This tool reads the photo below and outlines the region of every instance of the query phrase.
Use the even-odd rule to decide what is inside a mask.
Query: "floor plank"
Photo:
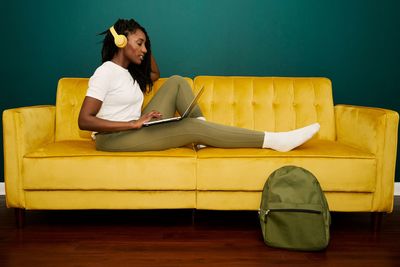
[[[15,227],[13,210],[5,207],[4,196],[0,196],[0,266],[175,266],[348,266],[400,266],[400,198],[395,198],[395,209],[393,213],[384,215],[380,233],[371,232],[370,214],[358,213],[332,213],[331,241],[328,248],[321,252],[296,252],[271,248],[264,245],[256,212],[195,211],[195,224],[192,224],[192,210],[121,211],[26,211],[26,225],[22,230]]]

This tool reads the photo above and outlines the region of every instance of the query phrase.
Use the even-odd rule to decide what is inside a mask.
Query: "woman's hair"
[[[121,34],[126,36],[130,33],[135,33],[139,29],[145,34],[146,38],[145,45],[147,52],[144,57],[144,59],[140,65],[137,65],[133,63],[129,63],[128,70],[132,76],[138,83],[140,87],[143,92],[150,91],[153,84],[150,74],[151,74],[151,46],[149,37],[146,31],[139,23],[132,19],[128,20],[124,19],[118,19],[114,26],[115,31],[119,34]],[[118,51],[118,47],[115,45],[113,36],[109,30],[107,30],[100,34],[105,34],[105,37],[103,41],[102,53],[102,62],[111,61],[114,56]]]

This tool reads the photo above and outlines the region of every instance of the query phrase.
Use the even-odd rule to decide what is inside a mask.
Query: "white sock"
[[[197,144],[196,146],[198,150],[207,147],[205,145]],[[205,117],[197,117],[195,118],[201,120],[206,121]]]
[[[320,123],[315,123],[305,127],[290,131],[286,132],[265,132],[264,140],[262,148],[268,148],[282,152],[286,152],[291,150],[301,145],[310,139],[319,131],[320,127]]]

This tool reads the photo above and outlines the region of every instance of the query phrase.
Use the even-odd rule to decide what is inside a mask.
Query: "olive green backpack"
[[[285,166],[273,172],[269,177],[264,186],[260,208],[259,216],[264,242],[269,246],[295,250],[312,251],[325,249],[328,245],[330,238],[330,234],[329,230],[331,219],[327,201],[318,181],[312,173],[300,167],[292,166]]]

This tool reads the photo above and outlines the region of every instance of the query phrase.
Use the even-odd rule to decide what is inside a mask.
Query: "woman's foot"
[[[265,132],[264,140],[262,148],[269,148],[278,151],[283,152],[287,152],[301,145],[310,139],[319,131],[320,127],[320,123],[315,123],[305,127],[290,131],[286,132]]]

